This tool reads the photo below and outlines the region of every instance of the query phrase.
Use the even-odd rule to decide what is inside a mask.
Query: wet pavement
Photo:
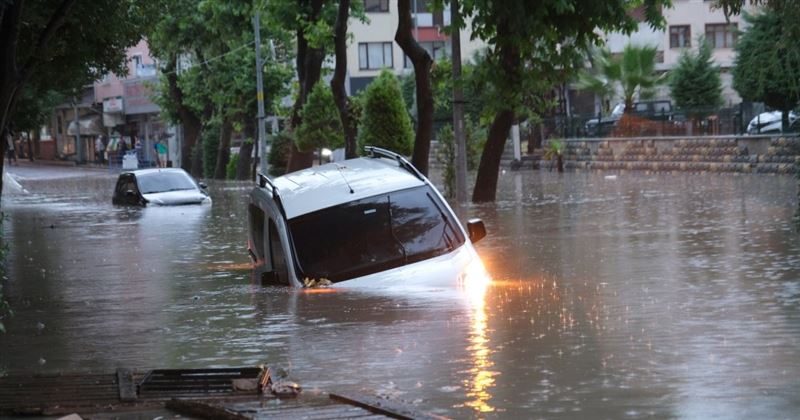
[[[8,332],[0,337],[0,369],[10,372],[109,371],[117,367],[216,367],[270,364],[282,367],[307,388],[346,389],[404,399],[427,411],[454,417],[555,418],[794,418],[800,411],[800,240],[790,221],[797,202],[797,181],[790,176],[621,173],[614,180],[599,172],[554,173],[542,172],[504,173],[498,203],[466,208],[464,215],[484,218],[490,235],[476,245],[495,281],[485,290],[436,290],[417,293],[367,290],[318,293],[258,286],[251,279],[246,248],[246,197],[250,183],[220,182],[210,184],[214,206],[134,209],[111,206],[110,197],[115,178],[107,172],[58,167],[17,167],[9,168],[29,194],[3,196],[4,234],[11,248],[5,290],[17,315],[6,321]]]

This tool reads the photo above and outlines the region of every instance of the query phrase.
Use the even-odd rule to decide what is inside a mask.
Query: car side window
[[[272,218],[269,218],[268,226],[269,244],[269,265],[271,266],[273,274],[273,280],[280,285],[289,285],[289,279],[286,258],[281,241],[280,236],[275,223]]]

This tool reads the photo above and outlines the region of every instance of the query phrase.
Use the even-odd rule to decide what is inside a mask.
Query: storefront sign
[[[108,113],[119,113],[123,112],[124,107],[123,105],[123,101],[122,97],[111,97],[103,99],[103,112]]]

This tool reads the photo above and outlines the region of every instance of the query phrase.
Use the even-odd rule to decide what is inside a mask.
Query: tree
[[[251,46],[254,40],[252,19],[260,3],[254,0],[223,1],[219,0],[181,0],[173,2],[165,1],[164,9],[148,38],[153,54],[167,64],[158,91],[157,101],[169,120],[183,125],[184,139],[182,150],[184,169],[212,166],[199,172],[209,172],[213,177],[224,178],[229,157],[230,143],[233,132],[242,132],[244,139],[236,172],[239,179],[248,179],[256,129],[255,118],[257,108],[253,70],[255,66],[255,51]],[[286,94],[291,76],[291,35],[277,24],[261,25],[261,38],[271,42],[273,53],[267,55],[262,70],[265,74],[264,81],[265,103],[268,108]],[[204,147],[196,149],[203,151],[194,155],[203,165],[193,164],[188,157],[197,139],[203,139]],[[203,129],[219,125],[219,135],[209,137],[201,133]],[[206,153],[216,156],[213,161],[202,157]],[[177,69],[179,60],[185,68]],[[215,151],[208,147],[213,142]]]
[[[665,79],[655,71],[657,48],[653,46],[639,46],[628,44],[624,47],[622,56],[614,57],[608,49],[604,48],[597,49],[592,60],[594,71],[583,70],[579,75],[579,87],[597,93],[602,99],[615,97],[618,89],[621,93],[621,98],[625,104],[625,113],[632,112],[634,97],[646,98],[652,96],[655,88]]]
[[[299,151],[304,152],[313,151],[323,147],[334,148],[343,147],[345,140],[343,134],[342,124],[334,100],[331,90],[321,82],[318,82],[311,91],[301,111],[301,123],[295,132],[295,142]]]
[[[748,30],[740,36],[734,48],[737,54],[733,71],[733,86],[745,100],[764,102],[768,106],[782,111],[782,126],[784,130],[788,127],[788,112],[795,107],[800,99],[800,44],[784,36],[786,28],[786,17],[772,10],[768,9],[758,15],[744,15],[744,19],[749,25]]]
[[[140,40],[152,13],[155,1],[121,0],[102,0],[87,2],[72,0],[52,0],[42,1],[8,0],[0,2],[0,89],[0,128],[6,127],[19,99],[28,83],[38,84],[34,91],[41,92],[48,88],[60,90],[78,88],[92,82],[108,72],[125,73],[125,50]],[[0,160],[0,171],[3,164]]]
[[[416,87],[417,123],[412,159],[412,163],[422,174],[427,174],[430,149],[430,142],[433,129],[433,120],[434,104],[430,76],[430,72],[433,61],[428,53],[416,40],[413,35],[412,9],[410,0],[398,0],[397,4],[399,17],[395,40],[413,64]]]
[[[347,24],[350,12],[350,0],[340,0],[338,7],[334,30],[335,69],[330,84],[334,100],[339,113],[341,124],[344,131],[345,145],[345,155],[347,159],[357,157],[356,144],[356,122],[353,116],[349,111],[348,100],[344,84],[347,71]]]
[[[398,80],[391,72],[384,70],[377,78],[368,85],[363,102],[363,113],[358,134],[358,142],[360,150],[367,145],[382,147],[404,155],[409,155],[412,150],[414,136],[409,116],[404,106]]]
[[[699,46],[696,52],[686,51],[682,54],[677,66],[671,71],[668,81],[672,97],[675,101],[677,107],[684,110],[690,118],[696,119],[704,117],[715,112],[717,108],[723,104],[722,87],[719,68],[714,65],[711,46],[701,37],[698,42]]]
[[[508,133],[518,114],[524,110],[525,97],[546,92],[569,76],[573,65],[591,45],[599,43],[602,31],[621,31],[629,33],[639,26],[630,12],[634,6],[641,6],[650,25],[663,26],[663,17],[660,12],[661,7],[669,4],[669,0],[648,0],[632,2],[625,0],[602,1],[548,0],[532,3],[526,0],[493,1],[489,0],[463,0],[460,4],[462,20],[453,24],[457,28],[464,27],[466,18],[471,20],[473,36],[488,42],[486,81],[491,81],[493,95],[488,103],[494,117],[482,155],[472,199],[476,202],[491,201],[495,199],[500,162]]]
[[[609,112],[608,105],[611,100],[616,96],[616,84],[621,76],[621,67],[618,60],[614,59],[608,48],[595,48],[590,58],[591,68],[582,70],[578,75],[577,88],[595,93],[599,98],[603,112]]]

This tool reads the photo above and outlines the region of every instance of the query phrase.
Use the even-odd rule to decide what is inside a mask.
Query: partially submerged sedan
[[[471,243],[486,235],[483,222],[478,219],[470,220],[466,231],[436,188],[402,156],[379,148],[368,147],[369,156],[320,166],[288,174],[271,180],[260,173],[259,184],[250,194],[248,250],[263,284],[302,286],[334,283],[338,286],[415,283],[429,286],[454,285],[472,275],[485,275],[482,264]]]
[[[206,191],[205,184],[196,182],[190,175],[180,168],[160,168],[156,169],[147,169],[123,172],[119,175],[112,200],[114,205],[133,205],[138,206],[155,205],[162,206],[204,204],[211,204],[211,199]]]

